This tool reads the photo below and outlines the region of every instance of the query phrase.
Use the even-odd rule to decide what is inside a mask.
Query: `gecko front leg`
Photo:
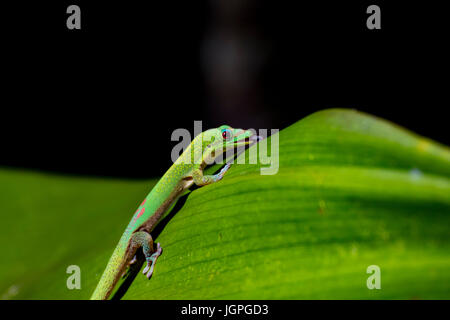
[[[142,247],[144,255],[146,259],[147,264],[143,271],[149,279],[152,275],[157,258],[162,254],[162,249],[159,243],[157,243],[157,247],[154,251],[154,244],[153,240],[151,236],[148,232],[144,231],[138,231],[133,234],[130,239],[131,243],[131,247],[136,249]]]
[[[197,186],[201,186],[213,183],[218,181],[222,179],[225,174],[229,169],[231,167],[231,163],[227,163],[220,171],[220,172],[214,175],[205,175],[203,174],[203,170],[199,169],[194,170],[192,174],[192,177],[194,182]]]

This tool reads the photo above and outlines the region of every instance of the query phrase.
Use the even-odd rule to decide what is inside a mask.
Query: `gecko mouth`
[[[263,140],[263,137],[262,136],[254,135],[250,137],[249,140],[256,142]]]
[[[225,163],[230,164],[234,162],[237,158],[240,155],[244,152],[250,147],[254,144],[258,142],[264,138],[262,137],[257,135],[253,135],[249,137],[248,137],[235,141],[233,156],[229,158],[227,162]],[[242,145],[237,145],[240,144]]]
[[[264,138],[262,137],[257,135],[253,135],[249,137],[246,137],[242,139],[235,141],[235,144],[243,143],[247,146],[253,145],[254,143],[258,142]]]
[[[255,142],[262,140],[264,138],[261,136],[259,136],[255,134],[251,134],[253,135],[246,137],[242,139],[236,140],[235,143],[248,142],[252,143]],[[238,136],[246,133],[248,131],[241,129],[242,130],[235,134],[235,136]]]

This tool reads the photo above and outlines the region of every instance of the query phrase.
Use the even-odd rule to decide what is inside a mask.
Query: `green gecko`
[[[194,184],[202,186],[221,180],[230,167],[233,159],[227,162],[220,172],[215,175],[204,175],[203,170],[207,165],[212,163],[220,156],[227,156],[226,151],[238,147],[245,147],[261,139],[250,130],[236,129],[224,125],[220,127],[204,131],[196,137],[153,188],[141,204],[133,216],[114,251],[95,290],[90,299],[108,299],[121,276],[130,265],[136,262],[136,251],[142,247],[147,264],[143,271],[149,279],[152,275],[155,263],[162,252],[162,248],[158,242],[155,250],[151,233],[172,206],[185,191]]]

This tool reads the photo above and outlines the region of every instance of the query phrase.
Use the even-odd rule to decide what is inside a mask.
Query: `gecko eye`
[[[222,136],[224,140],[229,140],[233,137],[232,136],[231,130],[227,129],[224,129],[222,132]]]

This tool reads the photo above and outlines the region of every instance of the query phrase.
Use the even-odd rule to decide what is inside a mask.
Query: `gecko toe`
[[[161,243],[157,243],[157,249],[155,253],[152,255],[156,255],[157,253],[157,256],[156,257],[162,254],[162,248],[160,244]]]
[[[153,263],[150,269],[146,275],[147,278],[150,279],[153,273],[154,266]]]
[[[130,259],[129,265],[131,265],[135,263],[136,263],[137,259],[137,258],[136,254],[131,261]]]

